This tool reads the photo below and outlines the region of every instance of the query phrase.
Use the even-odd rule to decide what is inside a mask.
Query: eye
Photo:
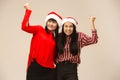
[[[55,21],[53,21],[53,23],[58,23]]]
[[[68,26],[66,25],[63,27],[68,28]]]
[[[73,28],[72,24],[70,27],[69,25],[69,28]]]

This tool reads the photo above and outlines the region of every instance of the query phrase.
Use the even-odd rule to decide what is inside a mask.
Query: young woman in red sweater
[[[27,74],[27,80],[55,80],[55,74],[54,69],[55,67],[54,62],[56,47],[56,40],[58,33],[58,29],[60,25],[62,19],[61,16],[54,12],[52,12],[48,13],[48,14],[45,19],[46,25],[44,30],[43,26],[39,25],[31,25],[29,24],[29,20],[32,10],[31,10],[29,5],[27,4],[25,4],[24,7],[26,10],[22,23],[22,27],[21,27],[23,31],[27,32],[32,34],[33,36],[31,40],[30,50],[29,55],[28,61]]]
[[[80,59],[80,55],[81,49],[85,46],[86,46],[97,43],[97,38],[98,40],[97,33],[97,32],[94,25],[95,17],[90,17],[90,24],[92,32],[92,37],[89,36],[81,32],[77,32],[76,29],[76,27],[78,23],[75,19],[71,17],[66,17],[68,18],[63,19],[62,24],[62,32],[59,34],[57,42],[57,52],[58,52],[56,60],[57,66],[56,64],[57,70],[57,80],[78,80],[77,71],[77,67],[79,63],[80,65],[81,60]]]

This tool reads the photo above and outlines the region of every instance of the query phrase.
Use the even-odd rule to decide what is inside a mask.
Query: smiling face
[[[46,24],[49,31],[55,31],[55,29],[56,29],[58,24],[57,24],[56,20],[52,19],[49,19]]]
[[[65,22],[63,26],[63,30],[66,35],[68,36],[72,34],[74,29],[73,24],[70,22]]]

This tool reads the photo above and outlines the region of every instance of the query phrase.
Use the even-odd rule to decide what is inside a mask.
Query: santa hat
[[[71,22],[72,23],[76,26],[78,23],[75,18],[71,17],[65,17],[67,18],[63,19],[61,24],[63,27],[63,24],[67,22]]]
[[[54,12],[50,12],[50,14],[49,12],[45,19],[45,23],[46,22],[50,19],[51,19],[51,18],[56,20],[59,26],[60,26],[62,19],[62,17],[58,14]]]

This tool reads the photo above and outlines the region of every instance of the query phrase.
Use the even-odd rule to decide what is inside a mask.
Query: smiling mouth
[[[67,33],[71,33],[71,31],[66,31]]]

